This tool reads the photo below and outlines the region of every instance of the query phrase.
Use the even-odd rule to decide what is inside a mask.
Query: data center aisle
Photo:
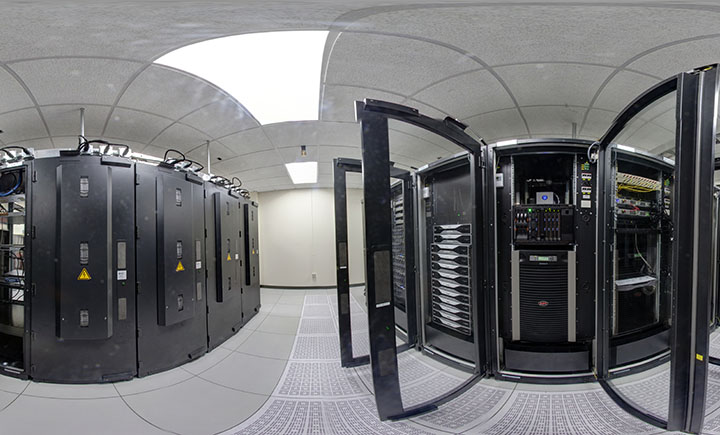
[[[566,386],[543,386],[483,380],[463,395],[434,412],[401,422],[380,422],[376,415],[369,367],[346,369],[340,368],[337,335],[335,290],[288,290],[262,289],[262,311],[234,337],[197,361],[164,373],[122,383],[99,385],[66,385],[31,383],[0,376],[0,433],[15,434],[51,433],[56,434],[283,434],[288,433],[345,434],[428,434],[435,433],[522,434],[654,434],[663,432],[635,419],[618,408],[595,383]],[[425,400],[461,382],[468,374],[444,366],[411,350],[400,354],[403,397],[407,406]],[[621,387],[622,392],[645,406],[659,410],[668,405],[658,402],[653,392],[667,382],[667,367],[660,367],[643,379],[626,378]],[[720,434],[720,370],[711,366],[705,433]],[[357,353],[367,352],[367,327],[362,302],[353,301],[353,327]],[[713,345],[720,347],[720,334],[713,334]],[[362,300],[362,289],[352,289],[356,298]]]
[[[90,434],[212,434],[222,432],[244,421],[264,405],[283,373],[294,342],[306,291],[302,290],[262,290],[262,310],[233,337],[200,359],[172,370],[140,379],[112,384],[94,385],[68,385],[33,383],[0,376],[0,434],[33,434],[44,433],[81,435]]]

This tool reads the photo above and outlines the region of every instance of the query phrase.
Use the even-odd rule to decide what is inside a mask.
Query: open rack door
[[[699,433],[702,429],[706,396],[713,269],[713,240],[707,233],[713,221],[713,165],[718,99],[718,67],[711,65],[671,77],[642,94],[620,113],[604,136],[588,150],[589,156],[597,151],[600,186],[598,233],[597,375],[603,388],[622,408],[646,422],[665,429]],[[654,158],[666,164],[651,164],[642,154],[674,155],[675,160]]]
[[[417,344],[417,322],[415,268],[414,252],[415,248],[414,225],[414,187],[412,173],[390,166],[391,178],[397,182],[393,185],[392,218],[394,233],[399,233],[403,239],[397,242],[402,252],[394,255],[402,261],[393,267],[393,272],[401,278],[394,283],[396,321],[395,326],[397,334],[404,343],[405,349]],[[345,158],[333,159],[334,195],[335,227],[336,235],[336,267],[338,306],[338,326],[340,345],[341,365],[345,368],[368,364],[370,355],[361,351],[362,345],[357,340],[353,341],[352,314],[353,299],[350,290],[350,278],[347,197],[347,173],[362,174],[362,164],[360,160]],[[355,331],[358,335],[363,332]]]
[[[485,347],[485,321],[487,304],[477,298],[478,291],[485,276],[484,229],[480,222],[485,175],[484,164],[488,147],[465,132],[466,126],[451,118],[440,120],[426,117],[413,108],[376,100],[366,100],[356,103],[356,115],[362,129],[362,164],[364,199],[366,285],[370,348],[371,375],[378,414],[381,419],[399,419],[433,410],[467,390],[485,373],[488,363]],[[458,330],[450,332],[471,338],[473,364],[468,373],[457,371],[465,376],[455,376],[455,382],[446,383],[446,392],[438,394],[429,388],[412,388],[423,391],[411,398],[402,390],[400,379],[411,379],[413,375],[399,376],[402,369],[398,356],[399,349],[396,341],[397,277],[394,273],[395,253],[392,211],[393,197],[391,152],[398,156],[413,156],[404,160],[422,162],[423,149],[428,149],[428,135],[443,143],[435,149],[447,153],[465,151],[469,157],[470,179],[460,178],[460,183],[467,182],[468,194],[456,200],[462,205],[460,213],[467,223],[442,226],[438,238],[451,240],[447,243],[464,251],[468,264],[447,264],[451,270],[432,271],[441,277],[452,281],[450,293],[458,295],[458,301],[464,304],[465,310],[447,304],[447,311],[439,313],[448,324]],[[424,294],[420,298],[422,321],[433,310]],[[402,357],[430,358],[413,349],[403,353]],[[395,149],[390,142],[403,135],[408,140]],[[419,282],[425,280],[424,288],[428,288],[427,277],[420,271]],[[456,369],[448,365],[441,369],[445,375]],[[422,264],[423,246],[418,251],[418,265]],[[425,213],[425,207],[418,204],[418,213]],[[410,406],[405,406],[404,402],[415,402]],[[432,160],[438,159],[437,154],[433,154]]]

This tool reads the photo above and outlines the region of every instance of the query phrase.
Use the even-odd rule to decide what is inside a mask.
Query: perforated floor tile
[[[666,364],[663,370],[647,376],[643,373],[636,375],[638,379],[628,383],[619,383],[623,380],[611,381],[621,393],[640,408],[650,413],[663,419],[667,419],[669,405],[670,385],[670,365]]]
[[[658,432],[657,428],[646,424],[626,413],[609,401],[608,397],[600,390],[589,392],[567,392],[563,393],[515,391],[508,402],[497,415],[481,427],[473,429],[470,433],[495,434],[518,434],[522,433],[545,434],[637,434]]]
[[[305,305],[302,315],[303,318],[320,317],[331,318],[330,307],[329,305]]]
[[[285,369],[269,400],[249,419],[226,433],[251,434],[454,434],[458,433],[481,434],[655,434],[661,431],[638,420],[617,407],[597,384],[586,384],[586,388],[577,390],[559,386],[526,385],[482,379],[461,396],[441,406],[438,410],[400,422],[381,422],[378,417],[372,389],[371,369],[369,365],[348,369],[340,367],[335,295],[309,294],[305,298],[297,334]],[[398,354],[399,373],[404,407],[408,407],[437,397],[459,385],[472,375],[445,367],[412,349]],[[638,379],[627,378],[618,384],[623,393],[658,412],[668,406],[656,393],[667,381],[667,373],[659,368]],[[351,302],[354,356],[365,355],[369,352],[366,311],[353,297]],[[717,409],[707,425],[720,434],[720,370],[711,370],[707,410]]]
[[[469,430],[490,418],[502,407],[509,397],[512,390],[489,387],[480,384],[476,384],[464,394],[456,399],[442,406],[437,411],[412,419],[420,424],[440,430],[449,430],[453,432],[460,432]]]
[[[328,318],[302,318],[300,324],[298,334],[321,334],[337,336],[336,322],[332,319]]]
[[[340,358],[339,343],[337,337],[331,336],[302,336],[297,336],[295,346],[291,355],[291,359],[331,360]]]
[[[318,361],[306,362],[299,362],[291,361],[287,366],[278,388],[274,394],[278,395],[300,397],[309,397],[313,398],[321,397],[357,396],[370,394],[369,390],[364,386],[351,370],[343,369],[338,362],[322,362]]]

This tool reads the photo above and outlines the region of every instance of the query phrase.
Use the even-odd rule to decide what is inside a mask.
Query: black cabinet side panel
[[[203,187],[185,180],[184,175],[152,166],[137,164],[136,207],[136,220],[138,228],[137,250],[138,310],[138,376],[144,376],[178,366],[205,353],[207,344],[205,297],[204,246],[204,216]],[[163,324],[159,315],[166,306],[157,303],[175,303],[173,309],[177,311],[177,294],[182,294],[184,309],[193,314],[182,320]],[[165,201],[158,201],[158,184],[166,187]],[[183,245],[182,259],[177,259],[176,240],[181,240]],[[176,205],[175,188],[181,188],[181,206]],[[183,221],[177,225],[167,216],[172,216]],[[182,271],[176,271],[178,260],[183,264]],[[159,237],[159,227],[164,227],[164,237]],[[200,257],[196,251],[196,243],[200,243]],[[173,274],[178,274],[178,283],[173,282]],[[159,225],[161,218],[171,225]],[[171,285],[162,285],[160,278]],[[161,214],[157,207],[165,207]]]
[[[117,242],[125,243],[126,254],[134,252],[134,165],[122,166],[102,165],[99,156],[73,156],[36,159],[34,163],[36,176],[29,205],[32,210],[32,226],[35,236],[31,241],[32,284],[36,291],[32,298],[31,334],[33,338],[30,347],[32,362],[29,374],[36,380],[56,382],[102,382],[131,378],[136,373],[135,276],[134,264],[127,264],[125,269],[118,269]]]
[[[259,311],[260,307],[259,262],[258,211],[257,205],[253,202],[243,201],[243,222],[244,232],[243,236],[244,250],[244,274],[245,284],[243,290],[243,319],[246,322]]]
[[[230,195],[227,190],[210,183],[205,183],[206,256],[206,274],[207,280],[206,287],[208,347],[212,349],[218,346],[238,331],[243,324],[240,270],[240,246],[239,239],[241,232],[240,221],[236,216],[243,211],[237,206],[239,199]]]

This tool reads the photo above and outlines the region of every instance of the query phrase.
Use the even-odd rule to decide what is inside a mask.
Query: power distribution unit
[[[136,374],[135,267],[133,259],[135,250],[134,206],[135,200],[135,162],[125,158],[94,155],[81,155],[76,152],[60,152],[59,156],[32,161],[31,228],[31,307],[30,376],[37,380],[74,383],[101,382],[129,379]]]
[[[260,282],[259,259],[258,208],[257,203],[250,201],[242,201],[243,211],[244,233],[244,257],[245,261],[244,268],[244,276],[245,282],[242,291],[242,314],[244,323],[250,320],[253,316],[259,312],[260,306]]]
[[[172,368],[204,354],[207,349],[205,294],[205,256],[203,180],[196,175],[166,167],[136,163],[137,275],[138,376],[143,376]]]
[[[208,348],[213,349],[237,332],[243,326],[243,302],[242,298],[244,269],[244,220],[243,199],[221,186],[206,182],[205,193],[206,255],[209,260],[207,264],[207,302]]]

